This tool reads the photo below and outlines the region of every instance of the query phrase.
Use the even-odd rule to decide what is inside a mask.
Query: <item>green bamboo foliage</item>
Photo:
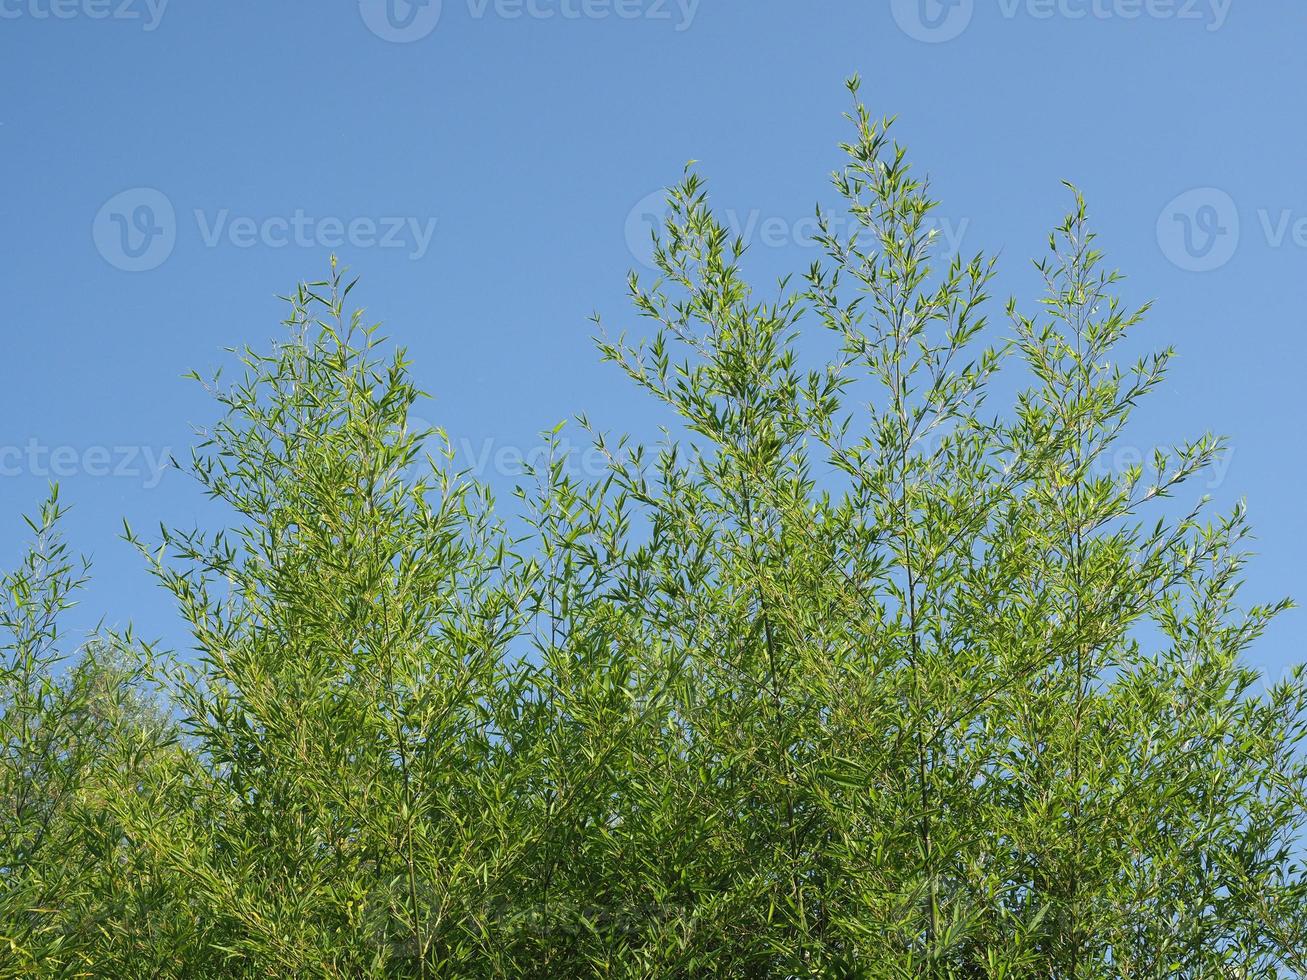
[[[60,626],[61,615],[74,605],[88,566],[72,554],[57,529],[65,510],[54,488],[37,516],[27,521],[34,541],[17,568],[0,579],[0,729],[0,837],[0,976],[62,975],[86,976],[110,962],[150,963],[157,955],[152,913],[169,905],[168,883],[152,879],[115,812],[118,801],[130,799],[175,752],[171,727],[149,692],[139,662],[115,637],[72,645]],[[113,936],[113,951],[104,945]]]
[[[2,975],[188,977],[689,977],[1284,978],[1307,975],[1306,678],[1299,670],[1268,689],[1241,656],[1288,603],[1249,606],[1238,599],[1249,534],[1244,509],[1217,515],[1189,489],[1225,446],[1206,434],[1122,472],[1109,466],[1132,412],[1165,377],[1170,351],[1118,367],[1119,350],[1148,312],[1122,306],[1078,194],[1039,264],[1045,296],[995,309],[993,258],[940,259],[930,223],[935,203],[890,131],[855,98],[845,163],[833,178],[852,223],[819,213],[823,259],[759,295],[746,279],[746,249],[714,214],[694,170],[669,195],[670,217],[655,239],[656,278],[628,282],[643,341],[599,329],[598,350],[667,410],[668,438],[648,447],[579,420],[609,464],[599,480],[570,473],[560,427],[544,434],[549,449],[503,514],[438,431],[414,431],[411,365],[348,305],[353,286],[339,271],[290,295],[286,338],[269,353],[238,351],[238,377],[205,379],[223,411],[186,466],[227,515],[224,531],[126,531],[190,625],[196,652],[173,658],[127,635],[105,634],[69,651],[57,624],[83,576],[58,536],[58,496],[31,523],[37,544],[4,585],[0,958]]]

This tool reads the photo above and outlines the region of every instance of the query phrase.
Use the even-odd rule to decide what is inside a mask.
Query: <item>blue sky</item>
[[[1307,243],[1307,133],[1301,51],[1307,39],[1307,7],[1298,0],[453,0],[313,3],[284,0],[0,0],[0,154],[4,355],[0,362],[0,564],[11,565],[23,536],[19,518],[57,477],[73,507],[67,532],[94,561],[96,578],[81,612],[185,645],[168,606],[119,534],[123,522],[214,525],[222,517],[180,473],[158,473],[158,460],[189,447],[215,408],[183,372],[227,363],[223,348],[273,340],[283,310],[274,296],[323,272],[332,250],[364,278],[356,294],[415,359],[418,382],[435,396],[422,415],[446,427],[467,460],[504,488],[540,431],[583,410],[608,429],[647,432],[665,418],[591,349],[588,313],[598,309],[613,327],[636,326],[624,302],[624,274],[642,261],[655,195],[694,157],[725,215],[749,241],[759,284],[813,261],[808,219],[840,160],[846,75],[860,71],[872,111],[900,115],[898,134],[933,180],[943,237],[966,251],[1002,251],[1001,293],[1037,300],[1029,263],[1068,204],[1063,178],[1083,188],[1110,259],[1127,273],[1131,300],[1156,299],[1155,313],[1128,353],[1173,344],[1181,353],[1168,386],[1142,408],[1128,451],[1214,429],[1231,436],[1235,453],[1207,488],[1223,504],[1247,497],[1262,553],[1249,571],[1250,598],[1307,597],[1302,410]],[[1301,654],[1302,612],[1275,626],[1254,657],[1274,677]]]

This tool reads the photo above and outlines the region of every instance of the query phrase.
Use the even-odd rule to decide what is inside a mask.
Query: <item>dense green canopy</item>
[[[174,658],[122,633],[71,646],[58,625],[84,574],[60,537],[57,493],[31,523],[36,543],[0,589],[0,975],[203,977],[778,976],[1130,978],[1307,976],[1307,885],[1303,857],[1307,688],[1301,671],[1270,687],[1239,658],[1283,605],[1238,605],[1245,517],[1176,506],[1224,446],[1208,435],[1121,471],[1105,465],[1132,409],[1164,376],[1170,351],[1118,368],[1112,351],[1143,315],[1118,303],[1078,197],[1040,264],[1047,295],[989,323],[991,260],[936,262],[929,196],[881,122],[856,105],[847,162],[834,177],[850,218],[822,216],[824,260],[761,300],[742,276],[743,248],[714,216],[696,172],[672,191],[653,282],[631,276],[630,293],[652,336],[640,344],[600,334],[599,350],[664,406],[680,437],[649,449],[586,427],[609,463],[602,477],[577,476],[556,453],[534,468],[519,507],[501,517],[440,432],[413,431],[408,415],[418,397],[407,362],[352,310],[343,274],[300,286],[289,300],[288,337],[270,352],[244,351],[239,381],[212,380],[222,410],[188,467],[237,516],[224,531],[127,532],[191,626],[200,655]],[[835,354],[809,370],[800,331],[826,332]],[[1018,396],[1003,409],[985,401],[998,379]]]

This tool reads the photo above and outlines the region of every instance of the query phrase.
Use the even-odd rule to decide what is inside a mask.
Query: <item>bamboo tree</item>
[[[762,293],[748,280],[749,252],[712,209],[703,177],[687,168],[654,241],[655,276],[627,282],[646,340],[599,329],[598,350],[664,409],[668,428],[652,447],[579,419],[608,466],[598,478],[570,472],[559,425],[509,507],[462,469],[442,431],[413,429],[414,369],[354,307],[342,269],[292,292],[284,337],[269,351],[239,350],[236,380],[205,378],[221,410],[185,466],[222,508],[221,530],[126,531],[191,628],[195,651],[175,656],[110,631],[69,652],[59,623],[84,575],[58,536],[58,496],[30,524],[38,542],[3,583],[0,802],[0,975],[220,977],[796,976],[1051,978],[1289,977],[1306,973],[1307,678],[1299,669],[1265,690],[1242,656],[1289,603],[1240,604],[1250,531],[1243,506],[1224,516],[1183,498],[1226,446],[1210,434],[1157,453],[1149,465],[1111,466],[1134,412],[1166,377],[1169,349],[1117,367],[1149,311],[1124,306],[1078,195],[1050,239],[1037,311],[1013,298],[994,320],[995,259],[940,256],[929,185],[851,83],[851,135],[832,185],[851,221],[819,210],[821,259]]]

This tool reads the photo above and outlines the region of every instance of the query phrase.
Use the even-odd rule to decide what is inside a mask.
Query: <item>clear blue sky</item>
[[[1129,274],[1128,296],[1158,300],[1151,324],[1129,353],[1173,343],[1181,353],[1169,386],[1145,405],[1130,439],[1142,448],[1214,428],[1230,435],[1236,451],[1211,492],[1226,504],[1246,495],[1261,539],[1248,597],[1307,596],[1302,417],[1307,247],[1306,6],[1299,0],[458,0],[309,3],[304,0],[0,0],[0,151],[4,354],[0,372],[0,564],[11,565],[23,536],[18,514],[34,506],[57,475],[74,510],[67,530],[96,565],[83,613],[182,642],[168,608],[119,534],[124,516],[140,527],[218,523],[223,518],[180,473],[154,474],[156,457],[185,450],[215,410],[182,372],[224,364],[223,347],[270,342],[282,312],[275,295],[322,273],[333,249],[364,279],[356,294],[414,355],[419,382],[437,397],[425,410],[503,487],[512,483],[513,450],[531,449],[538,431],[583,410],[610,429],[645,432],[664,419],[590,348],[590,311],[629,327],[623,276],[641,258],[649,196],[697,158],[718,203],[750,238],[760,283],[812,261],[807,219],[839,160],[845,76],[859,70],[873,110],[900,114],[900,132],[942,199],[942,230],[968,250],[1002,250],[1003,286],[1034,306],[1029,264],[1068,202],[1062,178],[1084,188],[1111,260]],[[1305,613],[1291,613],[1262,642],[1256,659],[1276,677],[1300,652]]]

